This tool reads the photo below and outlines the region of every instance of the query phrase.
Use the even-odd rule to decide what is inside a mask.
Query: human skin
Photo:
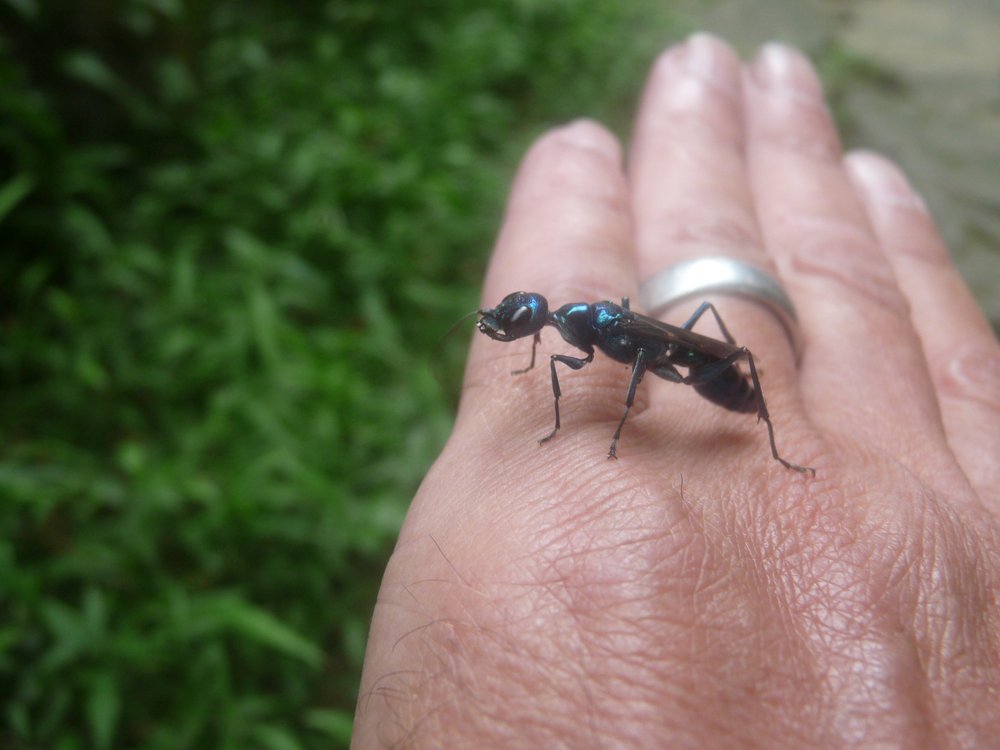
[[[455,432],[416,495],[386,572],[374,614],[357,711],[353,747],[668,748],[981,748],[1000,747],[1000,350],[988,323],[956,271],[923,203],[894,165],[872,152],[843,154],[815,72],[800,53],[769,44],[746,66],[716,38],[700,34],[664,53],[651,69],[625,164],[616,139],[594,122],[579,121],[542,136],[522,161],[486,279],[482,304],[490,308],[515,289],[544,293],[552,305],[638,296],[638,284],[679,259],[722,254],[772,268],[797,306],[805,346],[798,364],[779,321],[752,300],[711,297],[735,338],[753,351],[783,457],[816,468],[816,477],[788,470],[771,458],[763,423],[712,405],[689,388],[646,376],[623,432],[617,462],[605,456],[622,410],[629,370],[601,355],[579,373],[560,366],[562,430],[542,446],[554,418],[547,353],[581,355],[546,328],[536,369],[512,378],[530,357],[530,338],[510,345],[474,336]],[[667,314],[673,324],[687,318],[697,301]],[[719,336],[709,315],[695,329]]]

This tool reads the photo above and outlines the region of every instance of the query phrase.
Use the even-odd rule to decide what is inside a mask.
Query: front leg
[[[555,354],[550,356],[550,363],[552,386],[554,397],[555,419],[555,425],[551,433],[539,440],[540,444],[546,442],[552,438],[560,428],[560,419],[559,400],[561,396],[561,391],[558,380],[556,369],[556,363],[557,361],[569,367],[574,370],[579,370],[594,359],[594,351],[591,347],[586,358],[578,358],[565,355],[561,355]]]
[[[530,363],[526,368],[511,370],[511,375],[518,375],[523,374],[531,370],[535,366],[537,345],[538,346],[540,342],[540,332],[535,332],[533,339],[532,350]]]

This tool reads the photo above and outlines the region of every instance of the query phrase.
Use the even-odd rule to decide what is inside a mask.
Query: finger
[[[701,256],[720,255],[768,266],[746,174],[739,58],[721,41],[706,34],[696,34],[687,42],[666,52],[656,63],[646,85],[634,135],[630,161],[630,175],[639,277],[644,280],[678,261]],[[777,321],[753,304],[741,300],[713,299],[741,341],[749,331],[763,331],[753,343],[758,349],[783,350],[790,362],[788,343]],[[698,327],[709,335],[719,336],[709,317]],[[685,317],[690,310],[676,309],[671,315]]]
[[[808,415],[846,448],[861,440],[870,450],[902,458],[915,467],[944,445],[944,437],[934,393],[904,295],[899,291],[891,267],[874,236],[844,168],[835,126],[826,108],[820,82],[808,61],[794,50],[777,44],[766,45],[744,75],[748,128],[750,177],[757,199],[758,214],[768,244],[798,305],[806,346],[801,369],[801,386]]]
[[[722,253],[745,260],[765,261],[745,172],[739,59],[722,41],[706,34],[696,34],[683,44],[667,50],[655,63],[645,88],[635,128],[629,166],[640,278],[647,278],[668,265],[687,258]]]
[[[519,290],[542,293],[553,309],[568,302],[588,302],[634,295],[635,279],[631,256],[631,226],[620,148],[613,136],[592,121],[579,121],[542,136],[525,157],[512,188],[503,225],[491,259],[484,286],[483,305],[492,308],[507,294]],[[507,344],[476,336],[471,351],[459,422],[477,408],[488,408],[491,401],[502,410],[500,418],[512,415],[510,398],[529,399],[515,410],[517,414],[548,423],[552,413],[552,398],[547,355],[554,352],[585,356],[547,330],[536,370],[511,383],[510,370],[527,366],[531,351],[531,338]],[[503,389],[487,398],[468,392],[493,381],[501,382]],[[581,384],[595,381],[574,373],[574,404]],[[607,365],[597,363],[585,369],[600,373]],[[601,406],[606,412],[612,401]]]
[[[850,176],[907,299],[936,390],[949,445],[978,495],[996,513],[1000,513],[1000,465],[996,454],[1000,439],[1000,348],[988,322],[956,268],[924,204],[897,167],[878,154],[858,152],[848,155],[846,162]]]
[[[637,119],[629,165],[639,278],[645,280],[679,261],[702,256],[725,256],[773,268],[765,251],[747,178],[739,59],[723,42],[706,34],[696,34],[685,43],[664,53],[656,63],[647,82]],[[770,410],[782,427],[779,442],[796,442],[789,417],[796,398],[794,357],[782,324],[757,303],[736,297],[714,295],[709,297],[738,343],[750,347],[754,355]],[[732,412],[710,408],[689,391],[651,377],[652,403],[672,412],[674,425],[681,404],[689,405],[692,419],[683,423],[713,420],[706,428],[717,434],[722,420],[729,426],[735,425]],[[658,316],[680,326],[703,299],[693,299]],[[723,336],[710,313],[699,320],[694,330],[718,339]],[[747,419],[748,431],[755,426]]]
[[[611,299],[633,291],[635,283],[630,248],[631,221],[629,217],[625,180],[621,165],[621,149],[614,136],[593,121],[581,120],[543,135],[528,152],[520,168],[509,199],[503,225],[491,259],[484,286],[484,304],[495,305],[506,293],[523,288],[536,289],[554,298]]]

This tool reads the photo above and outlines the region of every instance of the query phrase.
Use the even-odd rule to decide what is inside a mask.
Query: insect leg
[[[691,330],[700,317],[707,311],[711,310],[722,333],[727,342],[735,345],[735,341],[722,320],[721,317],[712,303],[703,301],[692,315],[681,327],[687,330]]]
[[[559,400],[561,396],[561,391],[558,380],[556,369],[556,363],[560,362],[574,370],[579,370],[594,359],[594,352],[591,348],[586,358],[578,358],[565,355],[553,354],[550,358],[550,363],[552,386],[554,397],[555,421],[555,425],[551,433],[539,440],[540,444],[546,442],[552,438],[560,428],[560,421]]]
[[[665,357],[658,360],[655,360],[649,364],[648,369],[654,374],[670,382],[679,383],[684,383],[684,378],[668,358]]]
[[[815,477],[815,469],[808,467],[804,467],[785,460],[779,455],[776,445],[773,425],[766,404],[752,354],[746,347],[739,347],[733,353],[718,361],[701,368],[685,377],[682,382],[689,385],[694,385],[708,382],[719,376],[741,359],[745,358],[748,364],[756,402],[758,422],[762,420],[766,423],[771,451],[773,458],[787,468],[803,473],[809,472]]]
[[[785,460],[779,455],[776,447],[774,429],[766,405],[752,354],[744,348],[748,363],[751,377],[755,392],[758,408],[758,423],[762,418],[767,426],[772,456],[787,468],[803,473],[809,472],[814,478],[816,473],[814,468],[801,466]]]
[[[540,342],[540,333],[536,332],[533,338],[531,358],[529,365],[526,368],[511,370],[511,375],[518,375],[523,374],[531,370],[535,366],[537,345],[538,346]]]
[[[640,382],[647,367],[646,352],[640,348],[634,363],[626,399],[626,407],[613,437],[608,454],[608,459],[617,459],[616,448],[622,429],[634,400],[637,387]]]

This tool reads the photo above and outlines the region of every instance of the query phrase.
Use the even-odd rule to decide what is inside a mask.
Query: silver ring
[[[794,305],[777,279],[771,274],[757,266],[727,257],[720,256],[691,259],[671,266],[653,276],[640,286],[640,301],[647,314],[655,318],[678,303],[706,295],[721,294],[741,296],[764,306],[780,321],[792,345],[797,360],[801,353],[801,335]]]

